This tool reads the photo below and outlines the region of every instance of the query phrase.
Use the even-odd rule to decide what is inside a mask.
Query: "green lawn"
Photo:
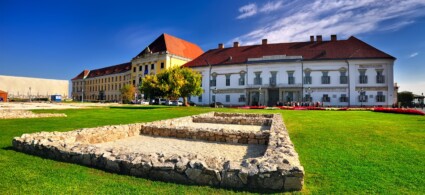
[[[420,116],[380,113],[365,111],[314,111],[215,109],[224,112],[238,112],[281,113],[306,173],[303,193],[346,194],[370,193],[393,194],[425,194],[425,116]],[[0,120],[0,194],[25,194],[29,193],[44,194],[73,193],[89,193],[107,194],[116,193],[133,193],[142,194],[151,193],[184,194],[207,194],[238,193],[238,191],[214,188],[206,186],[192,186],[161,182],[110,173],[95,169],[78,165],[50,160],[17,152],[11,149],[11,139],[22,134],[43,131],[67,131],[85,127],[150,121],[196,114],[214,110],[209,108],[158,107],[124,107],[77,110],[37,111],[35,112],[49,112],[66,113],[68,118],[52,118]]]

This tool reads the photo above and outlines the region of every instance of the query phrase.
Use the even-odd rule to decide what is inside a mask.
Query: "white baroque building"
[[[184,65],[199,71],[202,75],[202,86],[205,92],[200,96],[190,97],[191,101],[199,104],[206,105],[215,102],[220,102],[228,106],[253,105],[262,105],[273,106],[279,103],[292,103],[297,102],[305,104],[319,103],[325,106],[391,106],[395,101],[393,70],[395,58],[352,36],[346,40],[337,40],[336,35],[331,35],[330,41],[324,41],[320,35],[311,37],[309,42],[299,42],[268,44],[267,39],[263,39],[260,45],[241,46],[235,41],[233,47],[225,48],[222,43],[215,49],[211,49],[192,61]]]

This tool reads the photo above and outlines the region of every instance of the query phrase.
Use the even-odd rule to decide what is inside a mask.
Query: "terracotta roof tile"
[[[88,76],[88,75],[90,71],[89,70],[85,70],[83,71],[78,75],[72,79],[70,80],[75,80],[82,79]]]
[[[96,77],[108,75],[121,73],[132,70],[131,69],[131,62],[126,62],[128,63],[124,63],[107,67],[102,68],[93,70],[92,69],[87,77],[87,78],[91,78]]]
[[[131,69],[131,62],[127,62],[127,63],[120,64],[102,68],[98,69],[90,70],[85,70],[78,75],[74,78],[71,80],[74,80],[86,78],[90,78],[108,75],[121,73],[132,70]]]
[[[198,45],[170,35],[164,33],[160,36],[154,41],[145,49],[136,56],[138,56],[142,55],[149,49],[152,53],[168,51],[169,53],[187,58],[192,59],[196,58],[197,57],[203,53],[203,51]]]
[[[246,63],[249,58],[260,58],[264,56],[282,55],[293,56],[302,56],[302,60],[317,60],[340,59],[357,59],[382,58],[395,59],[395,57],[385,53],[362,41],[353,36],[346,40],[314,42],[299,42],[283,43],[260,45],[243,46],[218,49],[211,49],[195,59],[185,64],[186,67],[207,66],[207,62],[212,65],[220,65],[233,64]]]

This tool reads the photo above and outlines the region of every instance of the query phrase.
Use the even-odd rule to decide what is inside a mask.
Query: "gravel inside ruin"
[[[184,139],[162,137],[158,137],[142,135],[135,136],[110,142],[99,143],[94,145],[103,149],[116,148],[130,152],[143,153],[147,153],[145,154],[160,152],[168,154],[173,154],[182,155],[191,153],[192,154],[197,154],[206,157],[222,157],[232,161],[240,161],[244,159],[263,156],[267,147],[266,145],[250,144],[234,144],[219,142],[210,142],[198,140]]]
[[[230,124],[226,124],[206,123],[197,123],[191,122],[188,124],[183,124],[185,125],[179,124],[174,125],[177,126],[182,126],[196,128],[202,128],[219,129],[232,130],[242,132],[258,132],[264,130],[270,130],[270,126],[264,126],[266,125],[261,126],[257,125],[246,125]]]

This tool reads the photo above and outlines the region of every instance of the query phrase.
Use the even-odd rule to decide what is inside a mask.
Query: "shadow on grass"
[[[116,107],[110,107],[110,109],[128,109],[133,110],[131,109],[140,110],[145,110],[158,109],[162,109],[166,107],[150,107],[152,106],[146,107],[138,107],[134,106],[132,107],[128,106],[127,108],[127,106],[123,106],[123,107],[118,106]]]
[[[0,149],[4,150],[8,150],[11,151],[9,150],[16,151],[12,146],[11,146],[7,146]]]

